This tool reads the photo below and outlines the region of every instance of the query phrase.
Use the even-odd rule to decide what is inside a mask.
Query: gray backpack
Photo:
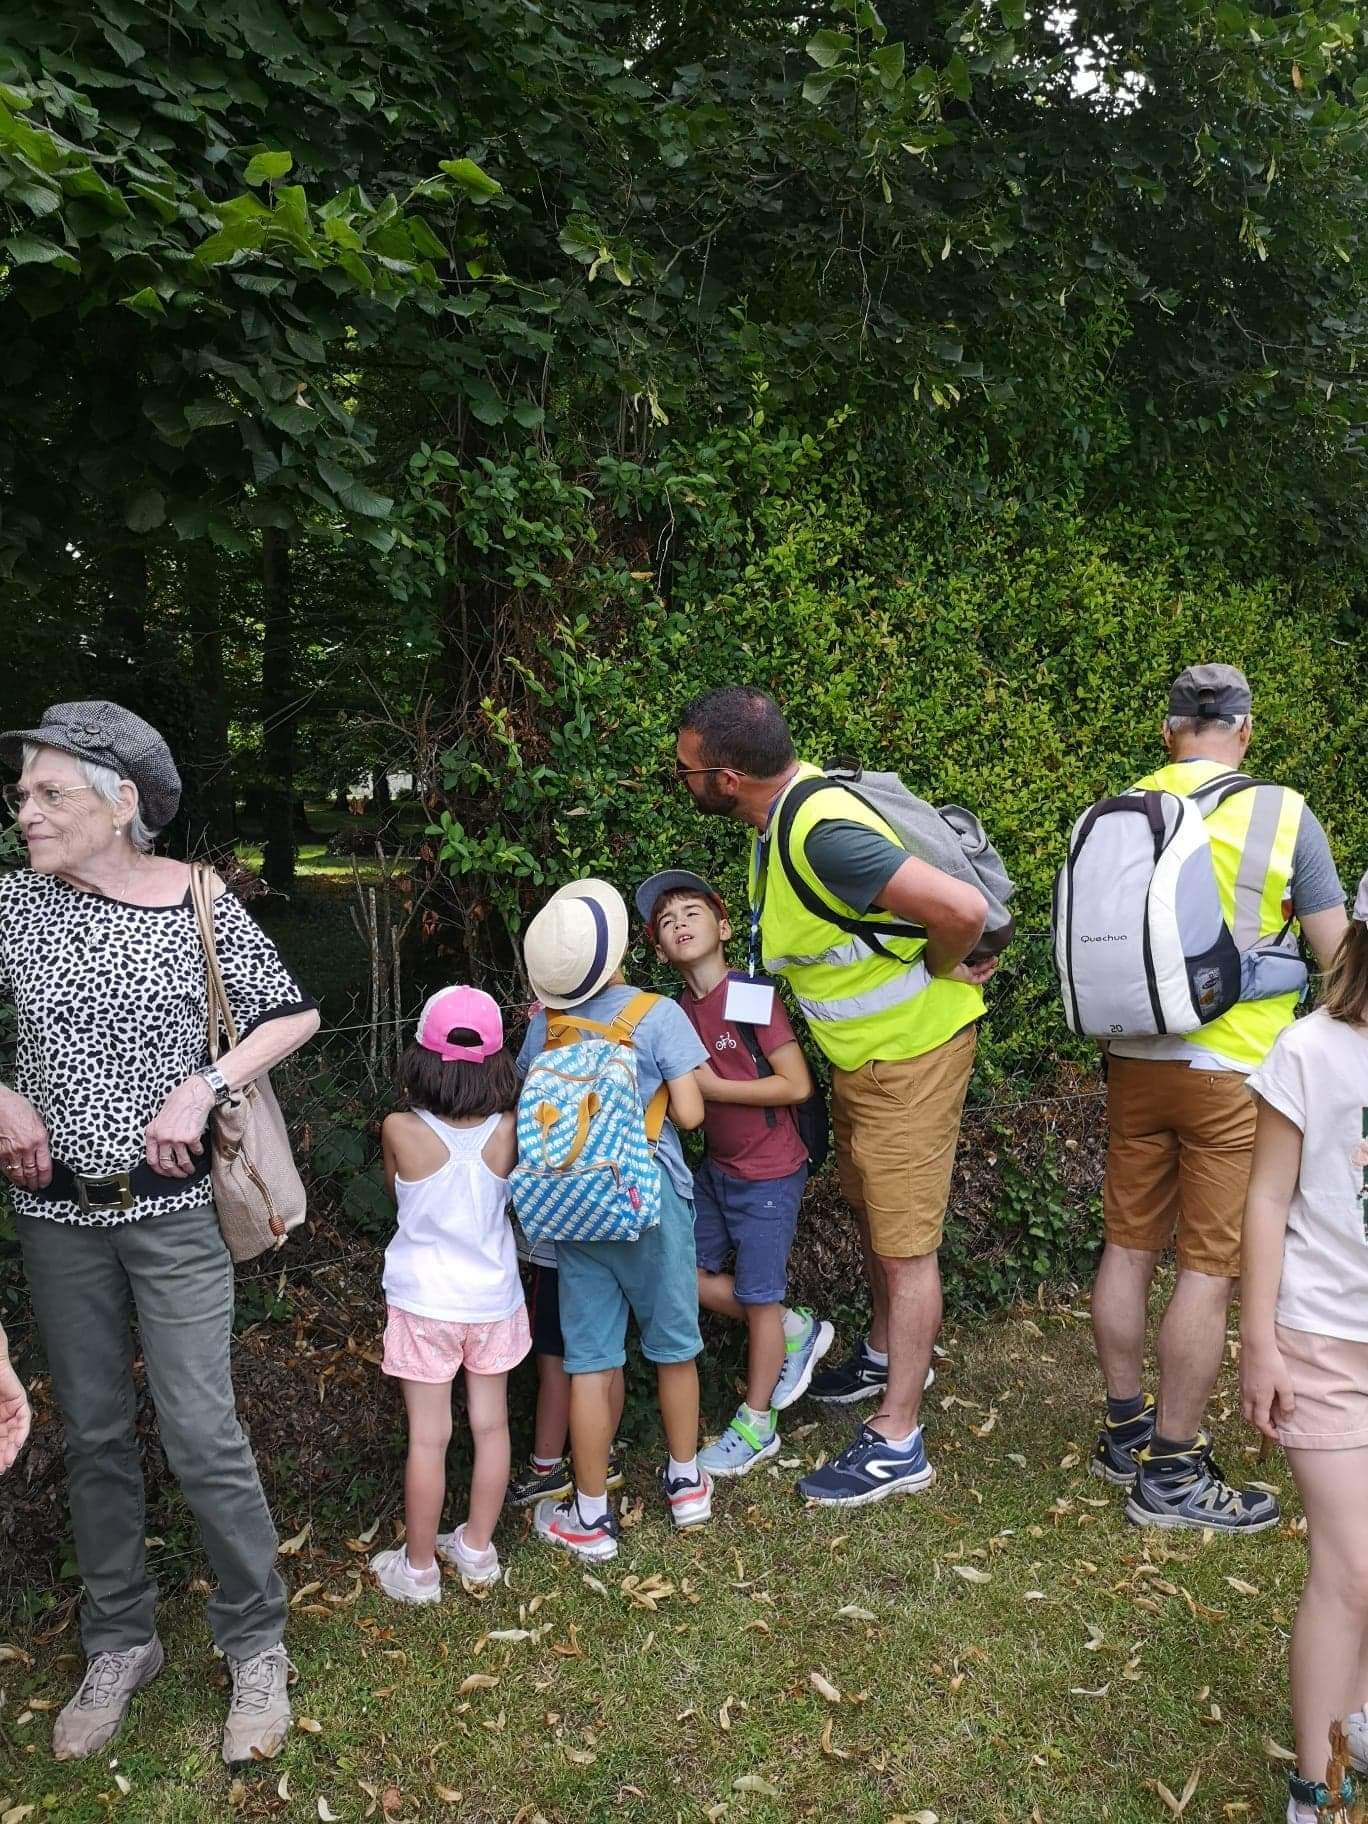
[[[775,847],[796,898],[813,914],[861,938],[877,954],[892,956],[879,938],[926,938],[926,928],[890,917],[881,921],[842,915],[811,889],[798,873],[791,859],[791,828],[798,809],[816,792],[837,784],[882,818],[893,830],[908,853],[979,889],[988,904],[984,933],[969,960],[978,961],[999,954],[1011,940],[1016,924],[1006,907],[1015,887],[977,816],[963,807],[949,804],[938,808],[912,793],[894,772],[870,772],[845,757],[831,762],[821,778],[801,779],[784,794],[776,822]]]

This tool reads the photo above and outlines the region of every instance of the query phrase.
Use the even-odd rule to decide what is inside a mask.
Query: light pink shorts
[[[404,1380],[433,1384],[451,1381],[463,1364],[470,1373],[493,1375],[508,1372],[527,1355],[532,1344],[526,1306],[520,1304],[512,1315],[492,1323],[465,1323],[420,1316],[388,1305],[382,1369],[385,1374]]]
[[[1293,1385],[1295,1404],[1289,1423],[1277,1426],[1279,1441],[1285,1449],[1332,1450],[1368,1447],[1368,1343],[1276,1326],[1275,1338]]]

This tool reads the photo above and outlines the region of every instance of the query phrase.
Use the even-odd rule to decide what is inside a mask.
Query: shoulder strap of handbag
[[[214,930],[212,870],[204,863],[191,863],[191,899],[205,960],[208,1013],[208,1043],[211,1061],[219,1054],[219,1030],[221,1022],[230,1049],[237,1044],[237,1033],[217,955]]]
[[[646,991],[637,993],[608,1023],[575,1017],[573,1011],[557,1015],[548,1010],[547,1025],[548,1049],[574,1041],[575,1035],[601,1036],[617,1043],[630,1045],[637,1028],[661,997]],[[645,1111],[644,1122],[648,1142],[653,1148],[658,1143],[668,1111],[668,1086],[662,1082]]]
[[[824,776],[799,780],[785,792],[775,819],[774,845],[785,873],[798,900],[809,913],[861,939],[871,950],[887,959],[911,967],[910,963],[889,950],[879,939],[889,937],[914,940],[927,938],[926,927],[895,919],[873,920],[842,911],[820,896],[800,874],[791,854],[792,826],[798,810],[816,792],[833,788],[845,791],[869,808],[865,800],[846,783]]]

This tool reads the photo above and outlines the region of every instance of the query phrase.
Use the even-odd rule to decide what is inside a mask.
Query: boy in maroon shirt
[[[787,1262],[808,1170],[808,1152],[797,1126],[796,1110],[813,1092],[806,1060],[777,995],[765,1023],[746,1027],[727,1014],[728,987],[734,977],[726,965],[725,945],[732,935],[723,902],[707,882],[686,870],[670,870],[649,879],[638,891],[635,902],[659,958],[678,970],[685,983],[679,1002],[710,1054],[712,1068],[697,1073],[705,1101],[706,1157],[694,1176],[699,1297],[702,1308],[747,1324],[749,1341],[746,1399],[721,1437],[700,1453],[699,1461],[714,1476],[741,1476],[780,1450],[776,1414],[802,1397],[817,1364],[832,1346],[833,1327],[804,1308],[786,1308]],[[769,1069],[762,1075],[754,1054],[757,1047]]]

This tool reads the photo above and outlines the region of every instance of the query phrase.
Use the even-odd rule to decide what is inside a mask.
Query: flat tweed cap
[[[152,830],[161,830],[173,820],[180,802],[182,783],[170,751],[160,732],[130,710],[107,700],[55,704],[46,709],[38,727],[0,733],[0,755],[18,765],[24,744],[44,746],[109,769],[138,786],[141,816]]]

